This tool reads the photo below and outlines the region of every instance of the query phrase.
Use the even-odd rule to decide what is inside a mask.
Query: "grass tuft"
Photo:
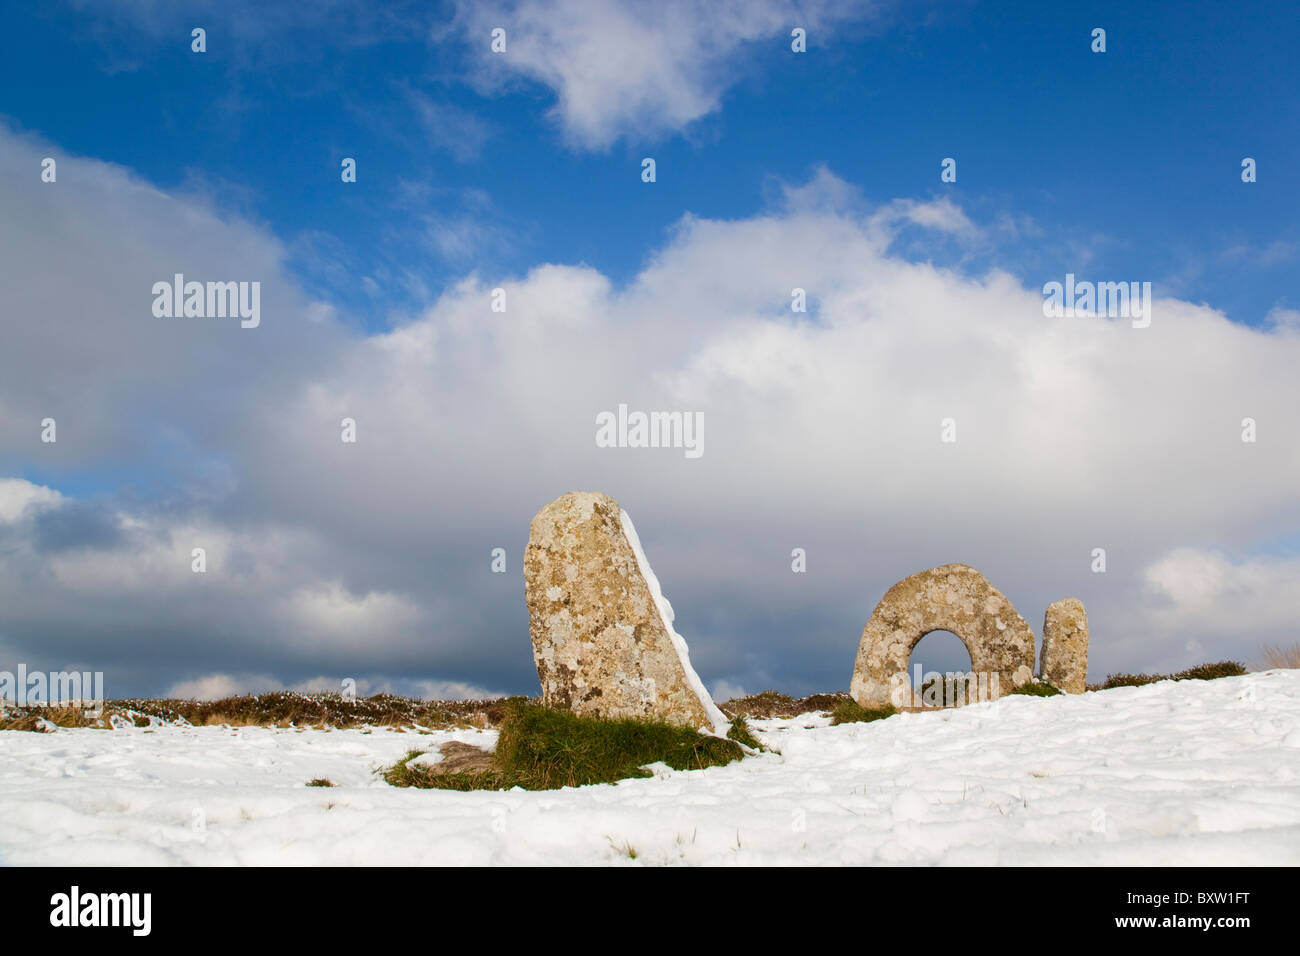
[[[848,698],[837,703],[831,712],[833,725],[858,722],[868,722],[886,718],[894,715],[899,712],[894,706],[887,704],[878,708],[870,708],[864,707],[852,699]]]
[[[1108,675],[1099,688],[1103,690],[1121,687],[1131,687],[1142,686],[1164,680],[1169,679],[1169,675],[1135,674],[1120,673]]]
[[[1225,677],[1243,676],[1249,672],[1243,663],[1235,661],[1222,661],[1216,663],[1199,665],[1173,675],[1173,680],[1207,680]]]
[[[728,738],[750,749],[760,751],[768,749],[754,735],[745,717],[739,716],[732,719],[731,727],[727,734]]]
[[[335,785],[332,781],[327,778],[314,778],[305,785],[309,787],[334,787]]]
[[[1008,692],[1009,695],[1022,695],[1038,697],[1051,697],[1061,695],[1061,690],[1045,682],[1032,680],[1021,685]]]

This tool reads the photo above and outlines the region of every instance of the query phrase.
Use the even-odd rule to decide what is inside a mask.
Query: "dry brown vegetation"
[[[835,693],[817,694],[801,698],[794,698],[774,690],[767,690],[760,693],[730,700],[719,705],[720,709],[730,718],[742,717],[756,719],[781,718],[790,719],[809,712],[829,713],[842,703],[851,699],[847,693]]]
[[[39,730],[42,718],[60,727],[110,728],[114,717],[142,728],[155,724],[186,724],[194,726],[256,726],[333,728],[340,729],[364,727],[423,730],[496,727],[504,716],[504,700],[427,701],[382,694],[367,698],[352,698],[337,694],[305,694],[281,691],[206,701],[170,699],[127,699],[104,702],[100,715],[89,715],[79,707],[34,705],[23,708],[5,708],[0,717],[0,730]]]
[[[1260,651],[1262,670],[1281,669],[1295,669],[1300,668],[1300,643],[1295,643],[1288,646],[1270,645],[1264,645]]]
[[[38,731],[42,729],[42,722],[47,721],[61,727],[109,727],[106,721],[89,714],[80,707],[63,705],[54,706],[35,706],[23,708],[4,708],[0,715],[0,730]]]

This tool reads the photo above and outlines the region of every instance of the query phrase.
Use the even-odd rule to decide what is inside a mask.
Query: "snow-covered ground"
[[[373,771],[405,754],[450,739],[487,744],[493,732],[463,731],[424,735],[390,732],[193,728],[0,732],[0,862],[11,864],[1075,864],[1300,864],[1300,671],[1277,671],[1240,678],[1169,683],[1051,699],[1006,698],[991,707],[898,716],[878,723],[832,727],[821,717],[754,722],[766,742],[780,751],[707,771],[662,773],[658,778],[552,792],[461,793],[388,787]],[[305,787],[316,776],[333,780],[335,788]]]

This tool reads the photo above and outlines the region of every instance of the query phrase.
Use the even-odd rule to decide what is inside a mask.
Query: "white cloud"
[[[305,649],[332,647],[350,648],[361,651],[376,644],[391,646],[419,635],[424,623],[419,606],[402,595],[375,590],[355,595],[337,581],[296,589],[276,604],[277,630]]]
[[[1300,310],[1287,308],[1280,306],[1275,306],[1267,315],[1265,319],[1265,325],[1300,333]]]
[[[0,522],[12,523],[25,514],[29,508],[39,509],[56,505],[62,498],[59,492],[41,485],[37,485],[22,479],[0,479]]]
[[[808,31],[810,48],[821,44],[832,25],[868,18],[880,5],[868,0],[638,0],[620,3],[579,0],[519,0],[511,3],[459,1],[458,18],[466,40],[477,52],[473,59],[479,84],[489,89],[516,75],[548,85],[556,94],[554,113],[570,141],[583,148],[602,149],[626,134],[640,140],[677,130],[718,109],[724,92],[743,74],[742,50],[761,43],[764,56],[790,56],[791,30],[799,26]],[[507,53],[489,53],[490,32],[497,27],[507,29]]]
[[[747,696],[747,692],[741,685],[725,680],[719,680],[714,683],[710,690],[710,695],[714,701],[724,703],[728,701]]]
[[[412,689],[405,693],[431,700],[474,700],[495,699],[506,695],[500,691],[488,689],[480,685],[458,681],[428,680],[414,682]]]
[[[1172,550],[1149,564],[1144,573],[1147,591],[1154,601],[1148,613],[1161,631],[1252,638],[1259,632],[1293,630],[1300,619],[1300,604],[1295,595],[1295,582],[1300,579],[1300,556],[1260,556],[1235,560],[1219,550],[1185,547]]]
[[[936,231],[974,237],[978,234],[978,230],[961,209],[949,199],[945,197],[933,201],[895,200],[881,209],[874,219],[884,224],[902,221]]]
[[[280,689],[281,685],[273,677],[266,675],[238,675],[218,673],[178,682],[172,685],[162,696],[174,699],[191,699],[203,701],[219,700],[229,697],[260,693],[272,690]]]

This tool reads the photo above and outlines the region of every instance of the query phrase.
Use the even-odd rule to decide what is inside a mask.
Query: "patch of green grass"
[[[566,711],[552,710],[530,701],[511,701],[499,731],[493,769],[451,773],[407,765],[419,752],[413,751],[383,773],[386,781],[392,785],[464,790],[521,788],[539,790],[604,783],[652,775],[641,767],[658,761],[678,770],[702,769],[726,764],[745,756],[739,742],[660,722],[628,719],[610,720],[580,716]]]
[[[1099,689],[1103,690],[1117,687],[1142,686],[1164,680],[1205,680],[1244,675],[1248,672],[1242,663],[1234,661],[1223,661],[1214,663],[1199,665],[1171,675],[1133,674],[1122,673],[1109,675]]]
[[[326,778],[314,778],[305,785],[311,787],[333,787],[336,785],[333,782]]]
[[[497,743],[497,759],[506,774],[528,789],[548,789],[648,776],[649,772],[638,768],[660,761],[677,770],[701,769],[728,763],[744,756],[736,742],[661,722],[628,719],[610,720],[591,718],[526,703],[514,706],[504,720]]]
[[[886,718],[894,715],[898,712],[895,707],[889,704],[878,708],[870,708],[864,707],[850,698],[837,703],[831,712],[833,725],[856,722],[867,722]]]
[[[1050,697],[1057,696],[1062,693],[1059,689],[1041,681],[1029,681],[1008,692],[1009,695],[1022,695],[1038,697]]]

